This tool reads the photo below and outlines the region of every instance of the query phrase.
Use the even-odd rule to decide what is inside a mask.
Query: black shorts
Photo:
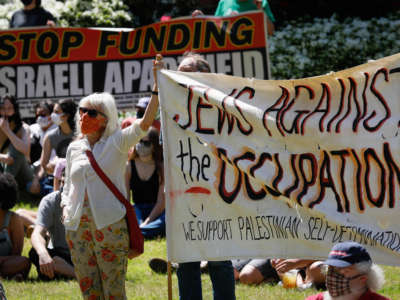
[[[265,280],[270,278],[274,280],[279,281],[280,280],[278,275],[275,269],[271,266],[270,259],[249,259],[245,260],[234,260],[232,261],[233,265],[233,268],[237,270],[239,272],[243,269],[245,265],[250,265],[256,268],[262,275],[264,279]]]
[[[30,260],[35,266],[40,279],[45,280],[50,280],[50,278],[40,272],[39,258],[37,253],[33,246],[29,252],[29,258]],[[70,254],[58,249],[51,249],[47,248],[47,250],[50,256],[53,257],[57,256],[63,258],[66,262],[72,266],[74,266],[73,265]],[[65,276],[59,275],[54,276],[59,279],[63,278],[67,278]]]

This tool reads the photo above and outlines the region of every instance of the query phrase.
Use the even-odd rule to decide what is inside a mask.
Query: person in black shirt
[[[41,0],[20,0],[24,3],[24,8],[17,11],[13,14],[10,23],[10,28],[28,27],[41,26],[50,26],[54,27],[56,25],[54,16],[48,11],[44,9],[41,5]]]
[[[159,132],[155,127],[151,127],[147,135],[140,140],[134,147],[127,164],[125,177],[128,194],[128,199],[130,199],[130,192],[132,192],[132,196],[134,203],[135,212],[144,238],[149,239],[159,236],[165,236],[165,206],[164,183],[162,147],[159,143]]]

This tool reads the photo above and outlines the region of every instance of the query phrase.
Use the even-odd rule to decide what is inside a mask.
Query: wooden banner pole
[[[168,276],[167,274],[168,280],[168,300],[172,300],[172,272],[171,263],[172,262],[168,261],[167,266],[167,270]]]

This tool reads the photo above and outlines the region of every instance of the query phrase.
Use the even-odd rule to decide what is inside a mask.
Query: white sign
[[[400,264],[400,154],[400,54],[392,56],[350,69],[322,76],[295,80],[261,80],[233,77],[220,74],[188,73],[162,71],[159,77],[167,193],[167,231],[168,259],[178,262],[239,258],[274,257],[324,259],[334,243],[349,240],[356,241],[364,245],[377,263],[392,265]]]

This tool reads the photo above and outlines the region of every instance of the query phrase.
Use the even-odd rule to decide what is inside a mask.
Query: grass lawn
[[[166,258],[166,239],[159,239],[161,240],[145,241],[145,253],[138,258],[129,261],[126,285],[128,299],[142,300],[159,299],[167,299],[167,276],[158,274],[151,271],[147,264],[148,260],[153,257]],[[27,282],[2,281],[6,291],[8,300],[19,300],[50,299],[54,300],[67,299],[81,299],[80,293],[78,285],[75,281],[64,281],[42,282],[37,280],[37,273],[35,267],[32,267]],[[248,286],[237,284],[236,289],[237,299],[286,299],[299,300],[318,291],[312,289],[302,292],[295,290],[286,290],[280,286],[275,285],[263,284],[256,286]],[[394,300],[400,299],[400,268],[396,267],[389,267],[385,266],[386,283],[380,293]],[[212,292],[211,285],[208,274],[202,274],[203,288],[203,299],[212,299]],[[178,299],[178,292],[177,279],[174,273],[172,278],[173,288],[173,299]],[[31,247],[29,240],[25,239],[23,255],[27,256],[28,252]],[[24,206],[26,209],[30,206]]]

